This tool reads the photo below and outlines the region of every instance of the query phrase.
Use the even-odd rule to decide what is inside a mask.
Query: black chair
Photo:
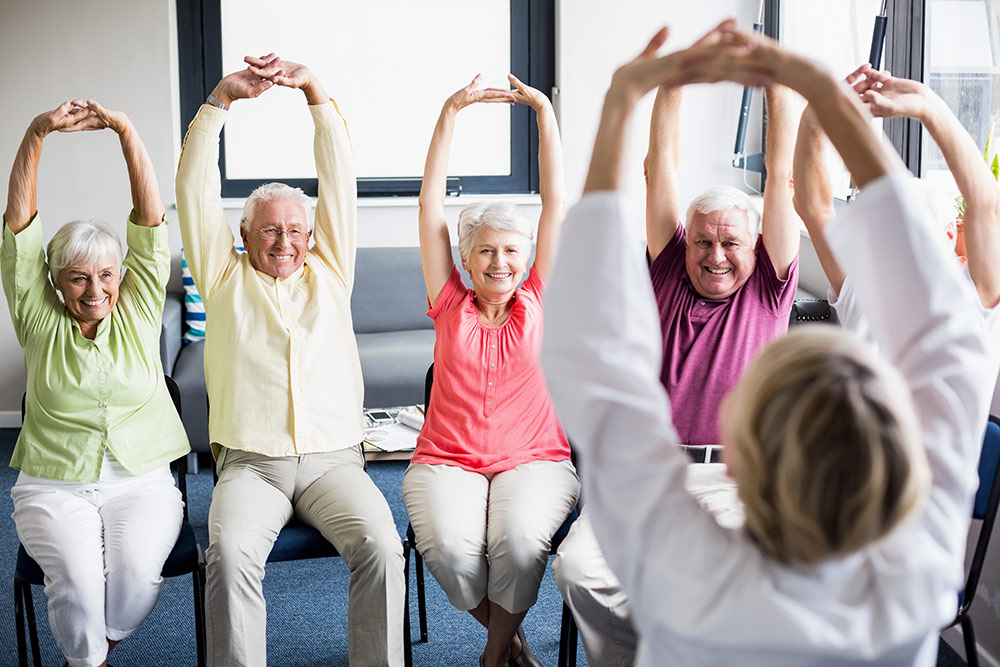
[[[174,461],[177,471],[179,488],[184,503],[182,524],[178,538],[162,569],[161,576],[167,578],[191,574],[193,582],[193,598],[196,632],[197,664],[202,667],[206,664],[204,600],[205,572],[205,562],[203,553],[195,538],[193,529],[188,519],[188,500],[186,480],[186,455]],[[14,576],[14,609],[17,639],[18,663],[20,667],[27,667],[28,661],[25,637],[25,623],[29,634],[34,667],[41,667],[41,658],[31,585],[44,585],[44,576],[41,569],[19,544]],[[172,400],[179,414],[181,410],[179,389],[171,377],[164,376]],[[25,400],[22,395],[22,424],[25,412]]]
[[[1000,502],[1000,477],[997,473],[1000,468],[1000,419],[990,415],[978,464],[979,485],[973,507],[972,518],[981,522],[980,532],[976,544],[965,585],[958,595],[958,611],[956,617],[945,629],[952,627],[957,624],[961,624],[967,662],[970,667],[978,667],[979,661],[972,618],[969,612],[975,597]]]
[[[407,667],[412,665],[410,602],[410,553],[414,555],[417,591],[419,629],[420,633],[418,643],[427,643],[428,637],[424,570],[422,556],[416,548],[416,542],[412,524],[408,524],[406,537],[403,542],[406,594],[406,601],[404,615],[404,625]],[[577,652],[578,630],[568,605],[564,602],[562,607],[558,667],[576,666]],[[554,555],[569,531],[572,524],[579,516],[578,508],[574,507],[563,523],[553,536],[549,555]],[[431,389],[433,382],[433,363],[429,366],[425,379],[425,412],[429,411]]]
[[[794,300],[789,319],[789,326],[818,322],[833,324],[839,323],[835,309],[824,299],[801,298]]]

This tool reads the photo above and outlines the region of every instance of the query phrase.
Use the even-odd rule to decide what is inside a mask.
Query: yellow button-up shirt
[[[220,446],[274,456],[334,451],[356,445],[362,440],[363,383],[350,307],[356,251],[356,185],[351,150],[345,122],[332,102],[309,107],[315,124],[314,152],[319,183],[313,238],[314,242],[298,272],[282,280],[254,270],[247,255],[234,250],[234,238],[222,206],[219,168],[219,135],[228,112],[204,104],[188,128],[176,180],[178,211],[187,262],[206,307],[205,371],[210,408],[209,432],[215,454]]]
[[[27,380],[25,420],[9,465],[32,476],[72,482],[98,482],[106,449],[133,475],[141,475],[189,452],[186,434],[165,385],[159,354],[160,324],[170,266],[166,222],[154,228],[137,226],[134,211],[127,227],[128,252],[123,262],[126,272],[120,286],[119,297],[110,315],[99,323],[94,340],[87,340],[49,280],[38,216],[16,236],[5,224],[0,252],[0,272],[15,332],[24,352]]]

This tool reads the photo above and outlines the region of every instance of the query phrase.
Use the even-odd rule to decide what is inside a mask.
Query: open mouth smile
[[[732,270],[731,268],[723,269],[713,269],[709,267],[703,267],[706,271],[713,275],[725,275],[731,272]]]

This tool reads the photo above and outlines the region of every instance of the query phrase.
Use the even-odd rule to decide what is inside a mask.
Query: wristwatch
[[[228,112],[229,107],[222,102],[213,95],[210,94],[206,99],[206,103],[223,110]]]

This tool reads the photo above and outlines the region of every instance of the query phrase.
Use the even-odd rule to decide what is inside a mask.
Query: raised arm
[[[9,179],[7,204],[3,218],[5,224],[15,235],[27,227],[37,211],[37,174],[44,138],[53,131],[68,132],[82,130],[88,121],[92,121],[92,112],[82,100],[66,101],[55,109],[41,114],[33,119],[27,129],[16,154]]]
[[[791,185],[793,154],[796,132],[795,114],[792,108],[792,91],[780,85],[770,85],[765,90],[768,119],[765,158],[767,177],[763,203],[762,232],[763,243],[779,278],[787,279],[789,267],[798,254],[800,241],[798,217],[793,206]]]
[[[131,121],[124,112],[112,109],[106,109],[93,99],[89,99],[86,104],[93,116],[101,125],[115,132],[119,138],[129,177],[132,204],[136,213],[135,220],[139,226],[152,227],[158,226],[164,220],[165,208],[158,188],[158,184],[151,160],[139,135]]]
[[[968,267],[982,304],[990,308],[1000,302],[1000,264],[995,259],[1000,256],[1000,190],[973,139],[944,101],[925,84],[877,71],[864,64],[856,73],[866,75],[855,87],[873,114],[878,117],[907,116],[920,120],[942,152],[966,205],[964,221]]]
[[[233,235],[223,208],[221,194],[221,176],[219,170],[219,137],[227,116],[229,106],[239,100],[257,97],[274,85],[272,81],[260,77],[245,69],[227,75],[216,85],[211,95],[227,109],[221,109],[207,103],[202,105],[189,127],[181,153],[175,184],[178,215],[186,259],[200,294],[207,300],[213,294],[226,263],[234,260]]]
[[[538,225],[534,266],[543,280],[547,280],[554,258],[560,231],[565,214],[566,198],[565,193],[562,148],[557,121],[550,101],[543,93],[522,83],[512,75],[508,76],[514,88],[513,101],[533,107],[535,111],[539,130],[539,187],[542,207]]]
[[[307,66],[285,60],[246,57],[250,72],[269,79],[278,85],[301,90],[304,94],[315,124],[314,155],[319,186],[315,212],[314,239],[316,252],[339,274],[347,285],[352,285],[357,242],[357,184],[352,150],[346,123],[335,103],[328,96],[316,74]]]
[[[419,234],[423,272],[429,300],[433,307],[454,267],[447,221],[444,212],[448,163],[456,116],[461,109],[478,102],[513,102],[512,92],[493,89],[478,90],[481,75],[477,75],[470,84],[453,94],[445,101],[434,129],[426,158],[419,200]]]
[[[793,157],[794,208],[805,225],[821,265],[835,295],[839,295],[844,279],[844,274],[827,242],[824,231],[827,223],[835,217],[831,180],[826,167],[824,156],[827,140],[811,108],[807,106],[801,117]]]
[[[679,159],[679,112],[682,93],[680,87],[661,86],[657,91],[650,122],[649,145],[644,164],[644,173],[646,184],[646,226],[647,248],[651,260],[655,259],[674,235],[681,222],[682,215],[677,178]]]

